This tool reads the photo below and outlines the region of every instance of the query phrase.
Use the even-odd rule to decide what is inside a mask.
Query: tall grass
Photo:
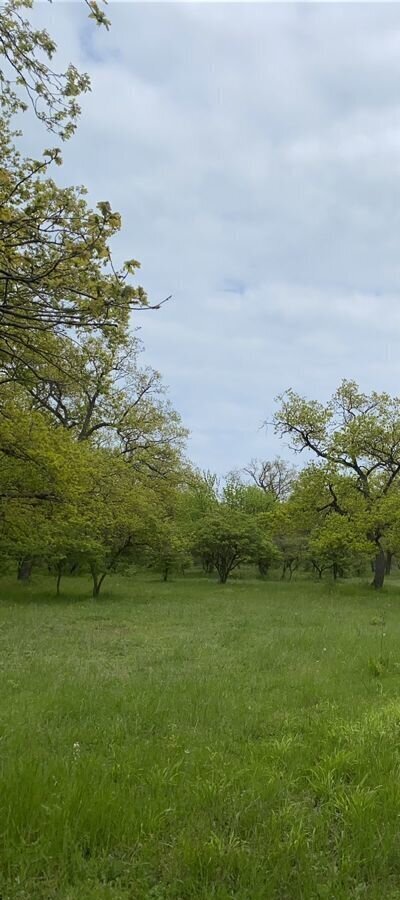
[[[62,599],[54,599],[54,585],[43,578],[29,588],[1,581],[0,631],[1,654],[0,733],[0,893],[2,900],[176,900],[199,898],[254,900],[374,898],[385,900],[400,898],[400,588],[390,585],[380,597],[361,585],[239,582],[220,587],[209,581],[181,580],[170,584],[124,579],[110,580],[108,591],[98,602],[87,599],[88,585],[77,578],[66,582]],[[381,659],[383,639],[386,665],[375,672],[370,660]]]

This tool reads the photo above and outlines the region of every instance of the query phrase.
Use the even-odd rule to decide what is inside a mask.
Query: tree
[[[161,572],[163,582],[167,582],[172,572],[181,571],[190,563],[190,537],[182,526],[182,522],[176,514],[174,517],[165,517],[162,521],[158,523],[155,533],[153,537],[152,546],[149,553],[149,561],[151,567]]]
[[[290,499],[284,503],[275,504],[273,510],[264,518],[266,527],[273,540],[277,553],[277,558],[282,564],[281,579],[283,580],[288,576],[289,581],[304,560],[307,543],[307,532],[304,522],[298,518],[296,509]]]
[[[264,514],[272,512],[275,501],[271,493],[263,491],[259,486],[245,483],[239,472],[232,472],[227,476],[226,481],[221,493],[222,502],[233,510],[238,510],[248,515],[263,531],[270,518]],[[260,576],[264,578],[267,574],[272,564],[276,561],[278,556],[276,548],[266,536],[255,561],[258,567]]]
[[[321,579],[324,570],[330,569],[334,579],[351,567],[355,560],[359,563],[362,557],[368,558],[371,553],[371,545],[364,536],[354,527],[354,523],[348,518],[333,513],[325,517],[322,527],[314,529],[309,539],[308,550],[311,562]]]
[[[387,502],[400,475],[400,400],[383,393],[373,392],[369,395],[362,393],[355,382],[344,381],[326,406],[316,401],[308,401],[290,390],[279,398],[281,406],[275,417],[275,426],[278,434],[289,437],[294,450],[298,452],[309,450],[319,459],[329,464],[332,477],[329,488],[330,497],[326,506],[340,514],[348,514],[346,508],[341,508],[335,490],[335,479],[346,473],[351,479],[352,487],[362,501],[365,524],[365,537],[375,546],[374,588],[383,587],[385,572],[385,534],[390,525],[389,508]]]
[[[255,485],[250,485],[245,483],[237,472],[233,472],[228,475],[224,486],[222,490],[221,497],[226,504],[233,509],[237,509],[254,516],[271,510],[274,503],[274,498],[269,492],[267,493]]]
[[[239,566],[249,562],[255,562],[263,551],[265,542],[261,529],[251,516],[238,510],[234,510],[225,505],[221,504],[218,509],[205,515],[200,521],[194,535],[193,549],[195,553],[210,560],[218,573],[220,583],[224,584],[232,572]]]
[[[256,486],[275,500],[280,501],[284,501],[288,499],[295,483],[297,473],[295,468],[287,462],[278,456],[275,460],[269,461],[254,459],[245,467],[244,472],[251,477]]]
[[[153,484],[139,475],[126,460],[113,450],[93,447],[89,442],[76,442],[67,430],[50,427],[42,412],[18,418],[18,436],[13,432],[11,441],[12,455],[0,472],[0,541],[2,557],[24,564],[31,570],[33,561],[47,563],[57,574],[57,593],[61,577],[72,564],[79,564],[81,570],[89,569],[93,583],[93,596],[98,597],[106,576],[112,572],[123,571],[132,565],[143,564],[160,549],[161,524],[170,512],[173,490],[169,482]],[[4,449],[5,430],[0,428],[0,438]],[[15,430],[17,420],[14,416],[9,427]],[[14,453],[14,446],[19,446],[18,457]]]
[[[359,567],[365,557],[373,553],[373,544],[365,537],[368,526],[364,500],[356,488],[352,476],[338,473],[330,464],[320,463],[307,466],[299,475],[290,502],[293,514],[306,536],[305,560],[309,561],[320,578],[325,570],[331,570],[335,578],[355,564]]]
[[[158,521],[161,514],[161,500],[147,485],[143,485],[123,459],[107,450],[96,452],[96,468],[92,474],[92,479],[83,502],[85,508],[87,525],[87,537],[92,543],[82,555],[82,562],[88,566],[93,582],[93,598],[98,597],[106,576],[111,573],[124,570],[134,564],[144,563],[149,549],[152,545]]]
[[[73,549],[83,550],[92,545],[92,536],[85,503],[97,466],[97,461],[91,448],[76,443],[68,432],[51,428],[40,410],[34,413],[27,407],[24,393],[11,385],[3,394],[0,410],[0,452],[3,456],[0,471],[0,542],[2,556],[18,563],[20,577],[29,578],[33,559],[57,559]]]
[[[268,574],[271,567],[279,561],[280,557],[279,549],[272,539],[271,535],[268,531],[264,537],[263,541],[258,551],[255,561],[258,567],[259,575],[261,578],[265,578]]]
[[[137,469],[144,469],[165,476],[176,467],[187,432],[182,426],[180,418],[167,399],[159,373],[149,367],[139,367],[140,342],[131,336],[118,340],[103,335],[98,337],[89,336],[79,340],[64,339],[61,343],[62,371],[58,365],[41,366],[25,384],[34,409],[40,408],[47,414],[56,426],[65,428],[73,434],[78,442],[89,441],[96,446],[109,446],[116,450]]]
[[[66,139],[74,132],[80,110],[76,98],[90,86],[88,77],[79,73],[72,64],[60,75],[51,66],[57,47],[47,31],[35,29],[22,13],[32,6],[32,0],[6,0],[0,12],[0,58],[4,63],[0,71],[0,378],[11,378],[19,367],[19,375],[42,362],[57,361],[51,336],[91,329],[113,331],[126,330],[131,310],[139,308],[150,308],[144,290],[131,282],[140,264],[133,258],[119,266],[115,265],[111,253],[110,242],[121,226],[121,219],[107,201],[99,202],[93,211],[86,202],[84,188],[59,188],[49,174],[50,166],[62,163],[59,148],[46,149],[40,159],[24,158],[14,145],[18,134],[11,128],[12,115],[30,106],[47,129]],[[91,18],[101,25],[109,24],[100,6],[93,0],[86,0]]]
[[[142,288],[133,286],[129,280],[140,264],[135,260],[128,260],[119,270],[113,263],[109,241],[120,230],[121,220],[107,202],[99,203],[94,211],[85,203],[85,189],[59,188],[51,178],[42,177],[51,161],[59,161],[57,151],[49,151],[41,161],[23,159],[12,144],[12,137],[5,123],[0,121],[0,153],[1,157],[0,182],[0,373],[4,379],[37,368],[41,363],[56,362],[52,337],[91,329],[124,333],[132,309],[147,306],[147,298]]]

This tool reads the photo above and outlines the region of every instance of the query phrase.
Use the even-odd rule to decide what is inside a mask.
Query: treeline
[[[97,597],[107,574],[154,570],[164,579],[200,570],[224,584],[237,570],[263,578],[271,576],[290,580],[295,572],[318,579],[368,576],[372,567],[374,587],[381,588],[395,558],[400,555],[399,492],[395,478],[389,486],[376,466],[371,473],[367,496],[358,474],[344,473],[330,462],[312,463],[299,471],[282,459],[258,461],[220,481],[215,474],[195,471],[183,458],[180,447],[185,435],[176,416],[166,407],[158,407],[158,429],[155,433],[149,426],[155,419],[154,398],[143,398],[128,407],[137,424],[134,443],[127,445],[118,426],[115,437],[110,426],[102,426],[89,437],[80,441],[78,429],[65,437],[64,428],[54,424],[40,409],[33,429],[30,415],[31,443],[18,444],[36,457],[28,466],[27,456],[10,466],[14,494],[2,495],[3,514],[1,552],[3,568],[18,567],[19,578],[28,580],[34,566],[55,576],[58,593],[63,574],[92,573],[93,595]],[[36,489],[16,487],[15,475],[20,471],[27,486],[35,481]],[[373,464],[354,456],[360,471],[366,472]],[[146,405],[148,430],[138,423]],[[355,389],[355,385],[343,384],[336,396]],[[343,449],[344,436],[335,431],[335,443]],[[351,419],[353,438],[357,427],[355,412]],[[364,428],[366,412],[361,412],[359,425]],[[39,489],[37,462],[42,473]],[[121,395],[127,403],[126,389]]]
[[[193,473],[190,482],[181,493],[181,518],[177,517],[175,525],[186,553],[186,564],[201,566],[205,573],[215,573],[223,584],[235,570],[252,565],[261,577],[274,576],[290,580],[296,571],[317,578],[371,577],[374,588],[381,588],[394,560],[400,556],[400,401],[381,394],[362,395],[354,383],[343,382],[327,406],[308,402],[290,392],[283,397],[275,419],[276,430],[290,432],[295,448],[305,449],[305,435],[317,458],[299,470],[280,458],[272,461],[254,461],[240,472],[231,473],[221,486],[216,475]],[[164,575],[173,567],[178,570],[181,557],[170,555]]]
[[[363,574],[372,566],[374,587],[380,589],[395,557],[400,554],[400,399],[383,392],[363,393],[355,382],[344,380],[327,404],[307,400],[290,390],[277,399],[278,407],[274,417],[275,432],[287,441],[294,453],[306,455],[305,464],[297,474],[282,464],[277,467],[287,476],[285,496],[274,489],[270,478],[271,464],[255,464],[246,470],[255,484],[272,502],[270,510],[257,515],[257,522],[264,527],[271,545],[272,560],[279,554],[283,566],[282,575],[289,575],[300,566],[315,572],[319,578],[330,569],[334,578],[348,574]],[[238,491],[245,496],[250,489],[242,485],[239,478]],[[275,483],[279,484],[279,478],[275,473]],[[220,509],[227,509],[225,500]]]
[[[400,556],[400,497],[398,480],[398,466],[389,461],[388,438],[400,445],[400,403],[383,395],[361,396],[355,384],[344,382],[326,408],[317,407],[333,429],[330,436],[331,448],[319,430],[319,441],[324,441],[324,457],[297,470],[284,460],[254,461],[241,472],[232,473],[221,488],[215,475],[200,475],[197,488],[189,490],[187,501],[192,507],[193,534],[192,559],[201,564],[205,572],[215,571],[223,583],[236,568],[251,565],[256,568],[260,577],[272,576],[290,580],[296,571],[315,578],[371,577],[374,588],[382,588],[386,574],[390,574],[394,560]],[[289,393],[275,417],[276,429],[281,429],[282,418],[290,412],[294,437],[304,441],[306,422],[310,425],[310,407],[315,410],[315,406]],[[345,422],[334,421],[334,411],[346,401]],[[340,460],[324,459],[331,452],[340,454]],[[372,442],[369,457],[366,449],[368,432]],[[361,442],[357,451],[357,434]]]

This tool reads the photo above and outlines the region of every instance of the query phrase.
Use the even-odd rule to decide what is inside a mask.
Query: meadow
[[[164,584],[155,579],[111,578],[99,599],[92,601],[87,579],[64,579],[61,598],[55,599],[52,579],[36,577],[28,587],[4,577],[0,584],[1,691],[0,696],[0,892],[1,900],[229,900],[290,900],[362,898],[389,900],[400,897],[400,584],[393,579],[377,594],[365,583],[232,581],[223,587],[207,579],[189,577]]]

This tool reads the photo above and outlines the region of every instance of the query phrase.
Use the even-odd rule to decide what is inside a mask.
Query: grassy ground
[[[89,583],[66,579],[60,601],[54,599],[54,583],[43,579],[27,589],[4,580],[0,584],[1,691],[0,696],[0,895],[2,900],[181,900],[192,898],[256,900],[371,898],[378,900],[400,899],[400,587],[391,583],[379,597],[363,585],[342,584],[237,582],[222,587],[210,581],[182,580],[169,584],[115,578],[99,602],[88,599]]]

